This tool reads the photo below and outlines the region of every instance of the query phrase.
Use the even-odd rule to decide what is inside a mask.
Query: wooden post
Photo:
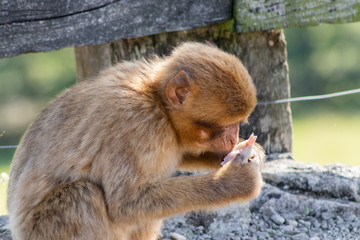
[[[110,44],[110,55],[107,47],[103,54],[98,55],[104,46],[98,46],[98,50],[88,51],[84,54],[82,48],[75,48],[78,71],[78,77],[89,76],[93,74],[95,67],[88,68],[83,66],[93,66],[91,62],[93,58],[97,58],[96,66],[104,66],[111,62],[117,62],[123,60],[129,60],[152,56],[152,54],[167,55],[173,47],[184,41],[198,41],[202,42],[209,41],[214,43],[220,48],[226,51],[234,54],[240,58],[252,77],[257,87],[259,101],[264,101],[284,98],[288,98],[290,94],[289,88],[288,69],[286,59],[286,44],[282,30],[257,32],[241,34],[233,32],[227,30],[227,24],[215,24],[208,27],[197,28],[192,30],[174,32],[129,39],[124,39]],[[289,104],[283,104],[271,106],[258,106],[250,117],[248,125],[241,126],[240,137],[247,138],[253,131],[258,137],[259,141],[264,147],[270,159],[278,158],[279,154],[284,154],[291,155],[292,149],[292,128],[291,115]]]
[[[104,44],[89,46],[75,47],[76,70],[76,74],[77,82],[79,82],[83,80],[91,77],[95,75],[100,71],[105,68],[111,66],[111,51],[110,44]]]

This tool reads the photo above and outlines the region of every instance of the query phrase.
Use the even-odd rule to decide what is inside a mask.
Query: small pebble
[[[288,223],[289,225],[293,227],[297,227],[298,224],[297,221],[293,220],[289,220]]]
[[[353,213],[349,213],[344,216],[344,220],[347,222],[352,222],[358,219],[357,218]]]
[[[290,225],[285,225],[287,226],[283,226],[282,229],[284,232],[284,233],[289,234],[295,233],[294,232],[294,227]]]
[[[328,212],[325,212],[321,214],[321,217],[325,220],[331,219],[333,216],[332,214]]]
[[[298,221],[306,227],[306,228],[310,228],[311,224],[310,222],[302,220],[300,220]]]
[[[308,238],[307,234],[303,233],[301,233],[294,235],[292,238],[292,240],[301,240],[308,239]]]
[[[284,223],[285,221],[285,220],[281,215],[277,214],[276,214],[272,216],[271,219],[272,221],[278,225],[280,225]]]
[[[344,222],[344,220],[339,216],[336,217],[337,224],[343,224]]]
[[[185,238],[184,236],[177,233],[171,233],[170,235],[170,239],[173,240],[186,240],[186,236]]]
[[[263,209],[263,212],[264,216],[269,217],[267,218],[271,218],[273,215],[277,215],[276,211],[272,208],[274,207],[267,207]]]

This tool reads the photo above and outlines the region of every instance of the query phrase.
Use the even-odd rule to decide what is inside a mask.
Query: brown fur
[[[259,195],[262,181],[258,163],[251,163],[244,165],[234,162],[221,168],[220,163],[225,154],[233,148],[238,137],[238,123],[246,120],[256,104],[256,93],[251,79],[239,60],[213,46],[197,43],[185,43],[174,50],[172,55],[163,59],[155,58],[150,61],[127,62],[121,63],[104,71],[96,78],[81,83],[63,92],[36,119],[23,138],[12,163],[8,193],[8,203],[11,229],[15,240],[29,239],[34,240],[39,239],[156,239],[160,229],[162,218],[187,211],[212,208],[234,201],[248,200]],[[171,177],[178,167],[189,168],[210,168],[215,170],[207,174],[193,177]],[[264,157],[261,147],[257,146],[256,152],[260,158]]]

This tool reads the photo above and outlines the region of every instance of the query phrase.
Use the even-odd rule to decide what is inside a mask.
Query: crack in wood
[[[41,21],[45,21],[49,20],[58,19],[64,18],[72,16],[79,14],[86,13],[90,13],[91,11],[95,11],[121,1],[122,0],[115,0],[108,3],[103,4],[96,7],[91,8],[82,10],[81,11],[73,12],[66,14],[58,16],[47,17],[41,18],[28,19],[22,20],[14,20],[6,22],[1,22],[0,25],[9,25],[19,23],[23,23]],[[28,10],[4,11],[0,10],[0,12],[8,12],[12,13],[19,12],[54,12],[51,10],[41,10],[32,9]]]

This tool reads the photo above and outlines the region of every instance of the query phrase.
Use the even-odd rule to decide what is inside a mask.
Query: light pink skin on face
[[[249,158],[252,157],[253,153],[252,152],[254,144],[257,138],[257,136],[256,136],[252,133],[248,139],[238,144],[224,159],[221,163],[222,166],[229,162],[238,156],[242,162],[242,164],[245,164],[251,161]]]

